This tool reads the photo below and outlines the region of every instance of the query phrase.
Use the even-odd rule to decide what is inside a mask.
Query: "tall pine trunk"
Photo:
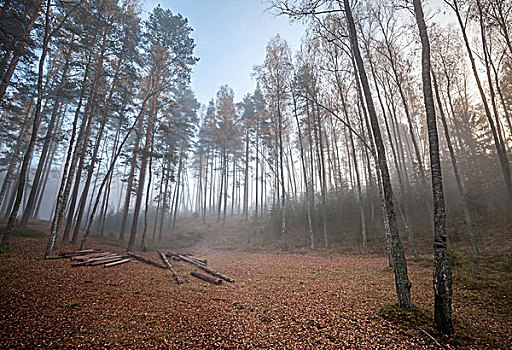
[[[41,112],[41,107],[43,96],[43,84],[45,60],[47,55],[48,45],[50,38],[50,19],[51,1],[47,0],[45,19],[44,36],[42,50],[39,62],[38,72],[37,93],[37,99],[31,137],[25,154],[22,163],[16,197],[13,210],[10,215],[6,229],[4,233],[0,247],[0,250],[7,250],[9,247],[9,243],[10,237],[15,227],[16,219],[22,200],[27,175],[29,168],[30,162],[38,133],[42,117]]]
[[[136,196],[136,201],[135,205],[127,250],[132,251],[135,244],[135,240],[138,227],[138,222],[140,210],[142,202],[148,158],[149,149],[153,132],[153,126],[155,121],[157,110],[157,101],[158,95],[156,92],[152,98],[150,112],[148,118],[146,134],[144,148],[142,154],[141,165],[139,174],[139,178]],[[157,77],[155,84],[155,92],[159,87],[160,77]]]
[[[39,185],[46,160],[52,139],[54,135],[54,129],[60,104],[60,98],[63,88],[67,81],[67,76],[69,69],[70,58],[69,49],[67,52],[63,69],[61,80],[55,92],[55,99],[50,120],[48,124],[46,136],[45,135],[43,146],[40,155],[37,168],[34,177],[26,208],[25,209],[20,223],[20,227],[27,227],[29,219],[33,218],[34,211],[36,203],[37,194],[39,190]],[[74,39],[74,36],[71,37],[70,45]]]

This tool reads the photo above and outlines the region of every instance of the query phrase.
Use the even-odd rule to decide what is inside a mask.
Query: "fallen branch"
[[[218,277],[229,282],[233,282],[235,281],[231,278],[224,275],[205,266],[186,256],[182,255],[177,255],[180,259],[193,265],[214,276]]]
[[[222,284],[222,280],[211,276],[200,273],[196,271],[191,271],[190,274],[195,277],[205,281],[213,284],[218,285]]]
[[[132,252],[128,252],[127,254],[132,257],[147,264],[155,266],[163,269],[167,269],[167,266],[161,263],[145,257],[134,253]]]
[[[167,268],[172,274],[177,284],[180,284],[184,282],[180,279],[172,265],[170,264],[165,255],[162,251],[159,250],[157,251]]]
[[[104,265],[104,268],[110,267],[126,263],[131,261],[131,259],[125,259],[121,260],[113,262],[108,263]]]
[[[445,349],[445,347],[441,344],[431,335],[423,329],[419,327],[415,327],[418,329],[428,336],[431,339],[435,342],[435,344],[439,346],[440,348]]]

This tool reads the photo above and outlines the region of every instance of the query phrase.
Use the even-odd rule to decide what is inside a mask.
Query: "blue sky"
[[[171,9],[175,13],[180,13],[189,20],[190,25],[194,30],[192,35],[196,42],[196,54],[200,59],[193,72],[192,87],[201,103],[206,103],[215,96],[220,85],[227,84],[235,91],[235,100],[241,100],[245,94],[254,90],[255,83],[250,76],[254,65],[263,63],[265,55],[265,50],[267,42],[278,33],[289,42],[293,50],[298,47],[305,28],[301,23],[290,23],[285,16],[277,17],[266,11],[268,3],[257,0],[146,0],[143,7],[144,11],[143,17],[146,17],[148,12],[158,4],[167,9]]]

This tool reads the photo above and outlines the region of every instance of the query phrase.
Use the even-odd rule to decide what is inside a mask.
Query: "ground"
[[[342,255],[331,252],[314,253],[221,251],[209,249],[203,242],[180,250],[195,253],[208,260],[208,266],[235,279],[234,283],[212,285],[189,276],[193,266],[180,262],[171,262],[186,283],[177,286],[169,272],[143,263],[131,263],[111,268],[95,267],[71,267],[69,259],[49,260],[41,259],[47,239],[37,234],[13,237],[10,252],[0,254],[0,348],[86,348],[90,349],[111,348],[230,349],[390,349],[487,348],[511,348],[512,336],[511,296],[508,292],[498,295],[496,290],[466,286],[468,279],[456,279],[453,302],[457,335],[450,338],[437,334],[432,326],[432,264],[426,256],[415,262],[409,262],[413,301],[417,308],[414,312],[402,312],[392,305],[396,302],[393,275],[384,256]],[[123,247],[108,245],[92,238],[89,247],[121,251]],[[157,259],[157,253],[149,251],[145,255]]]

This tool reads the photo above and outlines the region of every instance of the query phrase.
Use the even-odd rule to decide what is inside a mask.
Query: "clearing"
[[[142,263],[130,263],[113,267],[71,267],[70,259],[42,260],[46,237],[36,234],[31,237],[13,236],[10,252],[0,254],[0,348],[106,348],[241,349],[251,348],[270,349],[374,349],[503,348],[509,347],[512,341],[511,294],[500,289],[465,285],[469,279],[456,278],[453,302],[457,335],[453,338],[447,338],[435,333],[431,325],[432,295],[431,262],[424,256],[416,263],[408,261],[414,302],[418,309],[414,312],[398,312],[394,306],[395,298],[393,274],[384,257],[365,255],[344,256],[325,251],[312,253],[221,251],[208,249],[201,242],[180,251],[196,253],[208,260],[208,266],[235,279],[235,283],[227,283],[217,286],[193,278],[189,273],[194,268],[182,262],[170,261],[185,282],[178,286],[167,271]],[[89,247],[121,252],[123,247],[106,244],[92,238]],[[143,254],[158,260],[157,252],[151,251]]]

